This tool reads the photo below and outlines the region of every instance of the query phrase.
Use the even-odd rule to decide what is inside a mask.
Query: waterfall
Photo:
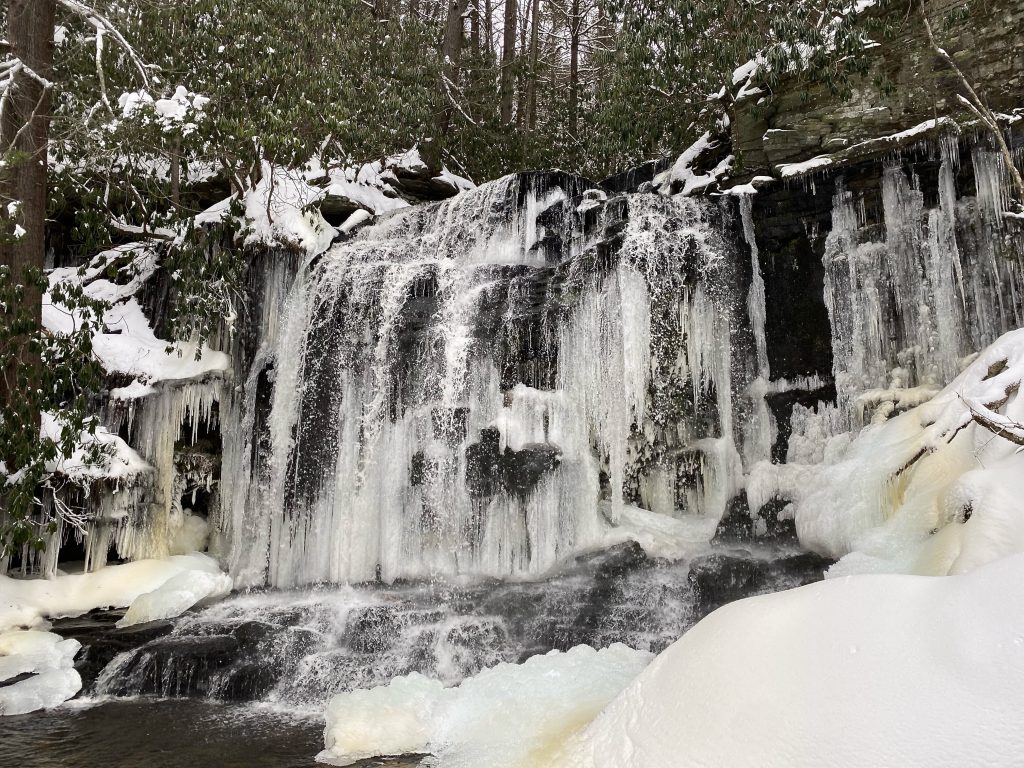
[[[581,179],[555,172],[509,176],[438,204],[416,207],[384,217],[301,267],[237,397],[230,446],[226,446],[220,532],[237,583],[276,585],[460,575],[500,577],[541,574],[575,554],[599,547],[628,504],[675,516],[721,516],[741,473],[735,426],[737,409],[745,409],[755,363],[746,313],[747,296],[731,235],[735,215],[728,203],[632,195],[609,199]]]

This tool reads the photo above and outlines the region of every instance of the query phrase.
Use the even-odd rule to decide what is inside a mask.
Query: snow
[[[778,170],[782,178],[791,178],[801,176],[813,171],[833,165],[833,158],[827,155],[823,155],[798,163],[784,164],[779,166]]]
[[[649,663],[652,655],[616,644],[599,651],[580,645],[564,653],[555,651],[526,660],[523,664],[499,664],[449,689],[416,673],[393,680],[389,685],[335,695],[327,708],[324,750],[317,757],[318,761],[336,765],[350,765],[362,759],[387,755],[429,753],[445,768],[510,768],[540,764],[572,733],[587,723]]]
[[[0,633],[0,716],[16,715],[57,706],[74,696],[82,687],[81,677],[74,667],[74,659],[81,646],[77,640],[64,638],[50,632],[17,630]],[[24,673],[32,676],[10,684],[5,683]]]
[[[189,609],[224,597],[229,594],[233,586],[231,577],[223,573],[216,573],[198,570],[188,570],[173,576],[154,590],[138,596],[131,604],[124,617],[117,622],[118,628],[177,616]]]
[[[1024,711],[1024,556],[1018,554],[963,576],[939,578],[887,575],[832,580],[781,593],[742,600],[714,612],[663,653],[551,764],[564,768],[646,768],[650,766],[756,768],[796,768],[886,766],[933,768],[975,765],[995,768],[1019,766],[1024,744],[1019,712]]]
[[[669,188],[678,187],[678,193],[685,196],[697,194],[704,191],[728,173],[731,168],[734,159],[733,155],[729,155],[717,164],[712,170],[705,174],[697,174],[692,167],[693,163],[706,152],[714,148],[715,144],[709,132],[705,132],[702,136],[683,152],[676,161],[664,179],[668,181]]]
[[[119,391],[123,397],[127,390],[140,396],[139,386],[165,380],[175,381],[198,378],[230,369],[231,361],[227,354],[209,349],[205,344],[200,348],[196,341],[172,342],[158,338],[135,295],[157,267],[157,255],[147,243],[131,243],[102,253],[95,257],[82,276],[76,268],[60,268],[50,271],[49,280],[51,288],[61,283],[81,283],[86,296],[110,303],[111,307],[105,311],[103,320],[108,329],[93,334],[93,352],[107,372],[125,374],[136,377],[138,381]],[[43,300],[42,317],[44,327],[52,333],[72,333],[82,322],[80,315],[52,302],[48,291]],[[132,277],[123,285],[102,277],[106,265],[131,255]]]
[[[192,590],[198,594],[202,585],[223,587],[227,582],[214,583],[205,579],[206,575],[223,576],[215,560],[206,555],[193,553],[160,560],[143,560],[106,567],[92,573],[62,574],[50,579],[18,579],[0,575],[0,630],[39,625],[44,617],[76,616],[98,608],[131,606],[139,597],[155,591],[179,575],[187,574],[196,579],[196,588]],[[141,604],[148,610],[159,601],[155,598],[149,598]],[[212,591],[201,599],[214,595]],[[174,584],[181,589],[180,581]],[[160,597],[168,595],[166,590]]]
[[[71,456],[59,457],[45,466],[48,473],[58,472],[71,479],[80,482],[106,478],[117,481],[124,481],[133,479],[150,472],[153,468],[118,435],[109,432],[105,427],[98,425],[93,435],[83,431],[76,447]],[[51,413],[42,413],[41,435],[59,442],[62,428],[61,424]],[[98,445],[105,453],[106,459],[100,463],[86,463],[86,452],[94,445]]]
[[[819,429],[816,446],[797,442],[804,459],[824,459],[822,466],[796,463],[792,446],[789,465],[757,464],[747,481],[747,495],[754,510],[775,495],[794,502],[796,526],[802,545],[842,560],[828,572],[831,577],[861,572],[889,572],[934,575],[963,572],[1024,549],[1024,520],[1019,499],[1024,498],[1024,455],[1017,444],[972,421],[976,413],[1018,437],[1024,418],[1024,400],[1017,391],[1024,376],[1024,332],[1023,328],[1004,335],[975,358],[963,372],[931,399],[926,388],[865,393],[866,401],[876,405],[885,399],[872,422],[851,438]],[[885,421],[881,420],[893,411],[916,402],[921,403]],[[815,421],[801,414],[801,420],[816,428]]]
[[[310,256],[326,251],[337,232],[323,217],[313,203],[317,201],[322,193],[307,183],[301,171],[281,169],[265,163],[262,178],[255,188],[248,193],[245,200],[245,216],[250,229],[245,242],[276,243],[301,248]]]
[[[134,400],[154,394],[158,391],[158,389],[137,379],[130,384],[124,387],[114,388],[110,390],[110,400]]]
[[[122,118],[127,119],[138,118],[146,122],[152,119],[166,132],[179,131],[186,137],[198,129],[198,123],[205,118],[205,109],[209,102],[209,98],[192,92],[180,84],[171,95],[163,98],[154,98],[148,91],[141,89],[137,91],[122,93],[118,100]]]
[[[364,209],[358,209],[349,215],[339,228],[340,232],[346,234],[350,233],[360,225],[371,219],[373,215],[368,211]]]

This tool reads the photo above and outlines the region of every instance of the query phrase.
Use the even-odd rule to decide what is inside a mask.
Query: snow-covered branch
[[[105,35],[109,35],[122,47],[129,59],[140,75],[145,86],[149,87],[149,78],[148,71],[151,67],[145,64],[134,48],[120,32],[112,22],[94,8],[76,0],[58,0],[58,4],[81,18],[89,24],[96,30],[97,38],[97,49],[96,54],[97,66],[101,68],[101,61],[103,46],[102,40]]]

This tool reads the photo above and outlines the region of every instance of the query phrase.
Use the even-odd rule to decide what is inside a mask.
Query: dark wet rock
[[[494,428],[481,429],[481,441],[466,448],[467,468],[467,484],[471,494],[477,497],[491,497],[501,489],[511,494],[521,497],[528,495],[540,481],[544,474],[557,467],[560,461],[560,452],[558,448],[549,444],[533,444],[524,446],[520,451],[500,450],[500,432]]]
[[[123,609],[93,611],[83,616],[55,621],[51,631],[66,639],[76,639],[83,645],[75,660],[75,667],[83,679],[83,690],[89,689],[105,666],[111,662],[118,654],[138,648],[169,633],[174,625],[170,622],[163,620],[144,623],[118,629],[114,624],[126,613]]]
[[[365,653],[379,653],[391,647],[399,633],[401,628],[401,623],[394,608],[390,606],[372,606],[360,612],[354,619],[349,622],[349,646],[355,651]]]
[[[732,543],[746,543],[757,541],[785,544],[798,545],[798,539],[794,520],[788,510],[789,500],[774,497],[755,512],[750,511],[745,490],[730,500],[726,513],[719,523],[715,536],[715,542]]]
[[[601,181],[600,185],[611,192],[618,193],[628,193],[642,191],[641,187],[645,184],[650,184],[656,175],[671,166],[673,160],[667,158],[648,161],[622,172],[608,177]]]
[[[732,553],[714,553],[695,559],[691,564],[688,579],[693,593],[695,614],[698,619],[726,604],[740,599],[772,591],[783,575],[793,587],[821,580],[824,571],[832,561],[810,553],[800,553],[772,559],[752,557],[748,554]]]
[[[269,660],[253,660],[234,665],[226,674],[226,681],[218,687],[216,693],[218,698],[231,701],[250,701],[262,699],[274,688],[280,676],[281,669],[279,664]]]
[[[0,688],[8,687],[32,678],[36,676],[37,672],[27,672],[14,675],[11,677],[0,681]]]

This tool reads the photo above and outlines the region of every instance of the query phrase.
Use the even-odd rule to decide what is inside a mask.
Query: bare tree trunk
[[[539,45],[539,30],[540,0],[533,0],[531,33],[530,38],[530,69],[527,87],[527,127],[531,132],[535,131],[537,122],[537,92]]]
[[[486,46],[485,50],[489,54],[493,52],[493,13],[492,0],[485,0],[484,11],[484,33],[486,37]]]
[[[176,212],[180,207],[180,183],[181,161],[180,152],[181,138],[177,137],[172,145],[170,169],[170,193],[172,205]]]
[[[503,39],[500,78],[500,117],[503,124],[511,124],[513,108],[513,99],[515,83],[512,68],[515,56],[516,38],[516,27],[518,19],[518,13],[517,0],[505,0]]]
[[[577,138],[579,87],[579,59],[582,22],[580,18],[580,0],[572,0],[570,15],[568,21],[568,29],[570,37],[569,99],[568,110],[568,128],[571,138]]]
[[[5,97],[3,119],[0,123],[0,147],[8,164],[0,178],[0,194],[3,198],[0,213],[5,235],[11,235],[19,225],[23,231],[17,241],[0,243],[0,264],[9,267],[14,282],[23,283],[25,269],[42,270],[45,264],[45,222],[47,202],[47,154],[51,100],[49,84],[53,77],[53,35],[56,0],[9,0],[7,34],[11,52],[30,72],[22,71],[17,74]],[[42,297],[34,286],[27,284],[21,308],[35,328],[41,326]],[[7,343],[21,346],[20,360],[27,365],[29,371],[38,370],[38,353],[25,350],[24,339],[11,339]],[[18,392],[2,387],[1,398],[19,397]],[[7,205],[15,200],[20,204],[16,214]]]
[[[482,51],[481,38],[480,11],[480,0],[472,0],[472,10],[470,18],[470,32],[471,44],[474,50],[478,53]]]
[[[442,48],[442,67],[441,96],[443,105],[439,115],[437,130],[437,136],[441,149],[444,149],[446,139],[449,133],[454,109],[458,97],[457,90],[459,78],[460,64],[464,33],[464,16],[470,0],[448,0],[445,33]]]

